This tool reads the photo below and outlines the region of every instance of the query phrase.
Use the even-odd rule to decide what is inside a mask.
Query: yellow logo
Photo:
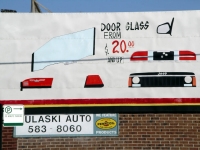
[[[106,130],[114,128],[116,125],[117,124],[116,121],[110,118],[102,118],[96,121],[96,126],[101,129]]]

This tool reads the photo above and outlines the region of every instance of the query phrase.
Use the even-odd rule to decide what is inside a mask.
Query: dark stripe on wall
[[[35,71],[34,70],[34,53],[32,54],[31,67],[31,72]]]
[[[27,115],[31,115],[36,114],[34,115],[49,114],[62,114],[69,113],[73,114],[84,113],[200,113],[200,106],[134,106],[113,106],[110,107],[56,107],[36,108],[25,108],[25,114]]]
[[[89,104],[96,105],[117,104],[137,105],[144,104],[157,105],[155,104],[173,105],[171,104],[177,105],[175,104],[182,105],[189,105],[189,104],[193,105],[197,104],[196,105],[200,104],[200,98],[112,98],[108,99],[40,99],[36,100],[32,99],[28,100],[0,100],[0,104],[14,104],[33,105],[70,105],[91,105]]]
[[[94,26],[94,31],[93,44],[93,55],[95,55],[95,40],[96,28]]]

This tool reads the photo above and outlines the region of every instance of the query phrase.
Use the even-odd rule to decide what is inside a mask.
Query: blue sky
[[[36,0],[40,3],[49,9],[53,12],[130,12],[149,11],[159,11],[190,10],[200,10],[200,0]],[[30,8],[31,6],[30,4],[31,0],[0,0],[0,9],[13,9],[18,11],[16,12],[30,12]]]

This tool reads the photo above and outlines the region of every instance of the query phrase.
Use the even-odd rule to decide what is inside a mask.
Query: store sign
[[[24,118],[24,106],[22,105],[3,105],[3,126],[8,127],[19,126],[23,126]]]
[[[118,134],[118,114],[65,114],[59,115],[61,114],[57,114],[53,115],[25,115],[24,120],[24,125],[20,127],[15,127],[14,130],[14,137],[49,137],[54,136],[52,137],[58,136],[56,137],[65,136],[117,136]]]
[[[121,107],[148,106],[200,106],[200,54],[200,26],[200,10],[195,11],[140,12],[96,13],[65,13],[61,14],[57,13],[40,14],[22,13],[0,13],[0,70],[1,74],[0,79],[0,103],[21,104],[26,105],[26,107],[74,107],[93,107],[94,113],[99,113],[94,108],[99,107],[117,107],[112,113],[120,112]]]

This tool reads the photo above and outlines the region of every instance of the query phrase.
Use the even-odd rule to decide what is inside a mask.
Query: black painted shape
[[[66,114],[70,113],[74,114],[99,113],[200,113],[200,106],[184,106],[186,105],[179,106],[181,105],[177,106],[134,106],[109,106],[85,107],[52,107],[34,108],[25,108],[25,115],[33,115],[52,114]]]
[[[155,52],[157,51],[153,52],[153,60],[174,60],[174,52],[173,51],[167,52]]]
[[[23,87],[22,82],[21,83],[21,91],[25,88],[30,88],[28,89],[35,88],[51,88],[51,86],[32,86],[28,87],[28,86]]]
[[[23,91],[23,82],[20,82],[20,91]]]
[[[33,72],[34,68],[34,53],[32,54],[31,67],[31,72]]]
[[[93,43],[93,55],[95,55],[95,40],[96,28],[94,28],[94,32]]]
[[[171,25],[167,22],[160,25],[158,25],[157,30],[157,34],[169,34],[171,35],[172,31],[173,24],[174,20],[174,19],[173,17],[171,24]],[[163,26],[164,25],[168,25],[169,27],[169,31],[165,33],[160,33],[158,32],[158,28],[161,26]]]
[[[104,84],[99,84],[101,85],[85,85],[84,88],[97,88],[104,87]]]
[[[169,76],[160,76],[162,77],[158,76],[160,77],[140,77],[140,81],[141,87],[184,87],[185,82],[184,79],[186,77],[182,76],[175,76],[177,77]]]

